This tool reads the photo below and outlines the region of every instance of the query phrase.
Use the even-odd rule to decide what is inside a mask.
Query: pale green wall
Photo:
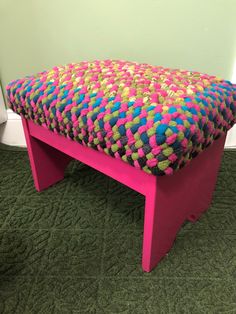
[[[236,61],[236,0],[79,0],[0,0],[0,74],[4,87],[10,80],[49,68],[55,65],[84,60],[111,58],[132,60],[165,66],[187,68],[215,74],[232,80],[233,65]]]

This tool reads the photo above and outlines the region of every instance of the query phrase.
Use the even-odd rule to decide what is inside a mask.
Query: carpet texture
[[[187,222],[179,234],[173,248],[167,257],[150,274],[141,271],[141,252],[144,200],[142,196],[88,167],[77,162],[71,163],[66,173],[65,180],[41,193],[37,193],[34,188],[26,151],[8,151],[1,147],[0,152],[0,313],[132,313],[197,313],[236,313],[236,155],[235,151],[225,151],[212,206],[195,225]]]

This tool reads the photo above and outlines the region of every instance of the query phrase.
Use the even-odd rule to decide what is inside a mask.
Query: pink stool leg
[[[64,173],[65,169],[72,158],[65,154],[46,144],[41,141],[36,139],[30,135],[27,119],[22,118],[22,122],[29,156],[34,183],[37,190],[40,191],[61,180],[64,178]]]
[[[214,189],[216,182],[225,140],[225,136],[219,139],[212,145],[194,159],[185,167],[177,172],[172,176],[156,177],[152,176],[150,182],[150,186],[147,186],[144,225],[143,246],[142,267],[144,271],[150,272],[167,253],[172,246],[178,232],[185,220],[196,221],[200,216],[210,205]]]

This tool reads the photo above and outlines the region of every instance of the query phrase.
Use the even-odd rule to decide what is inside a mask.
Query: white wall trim
[[[4,123],[0,125],[0,143],[1,143],[12,146],[26,147],[26,143],[25,141],[23,129],[20,116],[13,112],[12,110],[8,109],[7,112],[7,121]]]
[[[234,127],[230,130],[228,132],[226,141],[225,145],[225,149],[229,149],[231,148],[236,149],[236,125],[234,125]]]
[[[0,124],[6,121],[7,119],[7,113],[4,100],[2,91],[1,84],[0,85]]]

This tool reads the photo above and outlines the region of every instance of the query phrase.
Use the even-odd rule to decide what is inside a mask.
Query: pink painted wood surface
[[[60,151],[55,149],[51,146],[48,145],[43,142],[38,140],[30,135],[29,130],[28,124],[27,120],[23,119],[22,118],[22,122],[29,156],[34,183],[36,188],[39,192],[48,187],[63,179],[64,177],[64,171],[68,164],[72,159],[70,156],[66,155]]]
[[[150,272],[168,252],[171,248],[178,232],[185,220],[196,221],[204,211],[206,211],[210,205],[217,178],[217,174],[219,169],[225,141],[225,135],[214,143],[193,160],[186,166],[171,176],[156,177],[156,182],[149,191],[146,197],[144,227],[142,265],[144,271]]]
[[[29,156],[36,189],[40,191],[63,178],[64,171],[71,158],[76,159],[98,170],[133,189],[145,196],[145,210],[143,244],[142,264],[143,270],[148,272],[152,270],[167,253],[170,249],[178,232],[185,220],[195,221],[209,207],[216,181],[225,140],[225,135],[219,139],[182,169],[171,176],[158,177],[148,174],[141,170],[137,169],[122,161],[85,146],[52,132],[45,128],[35,124],[31,121],[23,119],[23,125],[28,148]]]
[[[114,158],[103,153],[82,145],[72,140],[60,135],[56,134],[51,131],[36,124],[31,121],[27,121],[28,125],[29,132],[32,137],[38,139],[62,152],[82,162],[107,175],[120,182],[144,195],[146,194],[147,190],[147,186],[150,186],[150,181],[153,181],[155,177],[133,167],[121,160]]]

